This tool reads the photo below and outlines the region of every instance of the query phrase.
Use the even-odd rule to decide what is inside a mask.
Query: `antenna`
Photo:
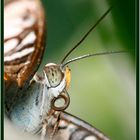
[[[101,52],[90,54],[83,55],[72,59],[67,61],[66,63],[62,64],[63,69],[67,64],[83,59],[88,58],[90,57],[104,55],[113,54],[117,53],[115,54],[120,53],[124,53],[128,51],[122,51],[124,50],[120,51],[111,51],[105,52]]]
[[[61,64],[63,64],[67,57],[80,45],[86,38],[91,32],[92,30],[93,32],[93,28],[94,30],[96,26],[104,19],[107,14],[111,11],[112,7],[110,7],[97,21],[89,30],[82,38],[71,50],[67,53],[63,59],[62,58]]]

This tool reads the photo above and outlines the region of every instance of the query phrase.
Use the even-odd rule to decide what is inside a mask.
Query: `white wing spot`
[[[18,40],[17,39],[14,39],[10,40],[4,43],[4,53],[8,53],[9,52],[13,49],[16,48],[17,44],[18,44]]]
[[[21,58],[33,52],[34,51],[34,47],[30,48],[28,48],[21,51],[13,54],[14,55],[4,57],[4,62],[9,61],[15,60],[16,59]]]
[[[22,42],[22,46],[27,45],[25,44],[33,43],[35,41],[36,37],[35,33],[34,32],[30,32],[24,39]]]
[[[85,140],[97,140],[97,138],[93,136],[89,136],[84,139]]]

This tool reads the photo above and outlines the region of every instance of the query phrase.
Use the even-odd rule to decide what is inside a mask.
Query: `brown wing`
[[[58,126],[53,139],[56,140],[108,140],[110,139],[101,132],[89,124],[82,120],[77,117],[74,116],[68,113],[64,112],[62,112],[60,116],[60,120],[59,121]],[[47,130],[48,134],[51,134],[54,128],[54,125],[56,125],[56,121],[54,118],[53,121],[51,122],[53,122],[51,127],[49,127],[53,129],[51,130],[49,129]]]
[[[35,72],[36,72],[42,58],[44,50],[44,40],[45,40],[44,36],[45,20],[43,8],[38,0],[11,0],[6,3],[4,7],[4,77],[6,89],[6,93],[11,90],[15,90],[24,86],[33,76]]]

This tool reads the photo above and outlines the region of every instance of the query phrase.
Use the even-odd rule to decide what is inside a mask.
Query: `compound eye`
[[[51,87],[55,87],[59,85],[64,77],[64,73],[61,71],[60,67],[56,65],[51,65],[53,66],[49,65],[51,66],[46,66],[45,65],[44,70],[48,79],[49,83]]]

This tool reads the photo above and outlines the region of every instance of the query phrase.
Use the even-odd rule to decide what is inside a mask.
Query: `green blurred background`
[[[57,1],[51,0],[42,0],[46,15],[47,38],[46,39],[46,49],[43,61],[41,67],[47,63],[51,62],[59,64],[62,59],[68,50],[74,46],[88,30],[111,5],[113,5],[112,11],[88,37],[80,46],[69,58],[73,58],[80,55],[97,52],[113,50],[128,50],[128,53],[105,56],[99,56],[75,62],[69,65],[72,72],[72,79],[70,88],[68,92],[69,92],[71,98],[71,102],[67,112],[77,116],[88,122],[105,133],[107,135],[113,140],[136,140],[135,133],[136,110],[135,73],[135,33],[135,0],[123,0],[125,1],[117,0],[61,0]]]

